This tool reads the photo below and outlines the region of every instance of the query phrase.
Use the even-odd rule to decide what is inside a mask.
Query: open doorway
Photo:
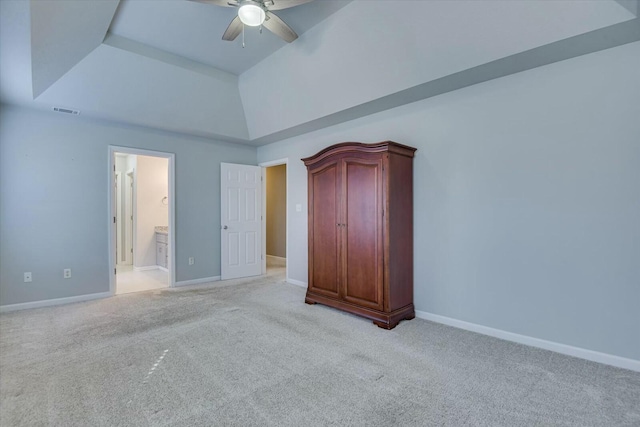
[[[173,154],[163,153],[119,147],[110,147],[110,177],[113,183],[110,199],[111,238],[109,252],[112,275],[111,290],[112,294],[120,294],[165,288],[171,286],[175,281],[173,270],[173,247],[174,237]]]
[[[261,164],[264,169],[264,202],[263,214],[265,219],[264,223],[264,230],[263,253],[265,253],[265,274],[276,274],[281,273],[288,278],[287,269],[287,158],[277,161]]]

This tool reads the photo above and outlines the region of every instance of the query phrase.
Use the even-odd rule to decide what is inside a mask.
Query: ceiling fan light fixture
[[[248,2],[243,2],[238,10],[238,17],[242,23],[248,26],[260,26],[265,20],[266,16],[265,12],[261,6],[255,2],[251,1],[246,1]]]

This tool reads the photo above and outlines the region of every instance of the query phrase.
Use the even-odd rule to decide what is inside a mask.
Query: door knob
[[[225,229],[228,229],[228,227],[229,226],[225,225],[224,224],[223,229],[227,230]]]

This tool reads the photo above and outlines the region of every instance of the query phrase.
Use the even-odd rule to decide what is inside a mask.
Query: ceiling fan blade
[[[231,22],[222,37],[223,40],[228,41],[232,41],[242,32],[243,25],[238,16],[236,16]]]
[[[264,21],[263,26],[287,42],[290,43],[299,37],[284,21],[274,14],[270,12],[266,12],[267,19]]]
[[[237,7],[237,1],[233,0],[190,0],[190,1],[202,3],[209,4],[226,7]]]
[[[268,10],[272,11],[276,10],[280,10],[296,6],[313,1],[314,0],[266,0],[265,5]]]

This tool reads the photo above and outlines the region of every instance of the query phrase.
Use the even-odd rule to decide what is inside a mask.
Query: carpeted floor
[[[352,425],[357,426],[517,426],[521,425],[600,426],[640,426],[640,373],[609,367],[416,319],[402,323],[392,331],[380,330],[369,321],[318,305],[303,304],[305,289],[284,283],[281,271],[264,278],[217,283],[213,285],[130,294],[97,301],[4,314],[0,316],[0,425],[5,426],[167,426],[281,425],[290,426]]]

